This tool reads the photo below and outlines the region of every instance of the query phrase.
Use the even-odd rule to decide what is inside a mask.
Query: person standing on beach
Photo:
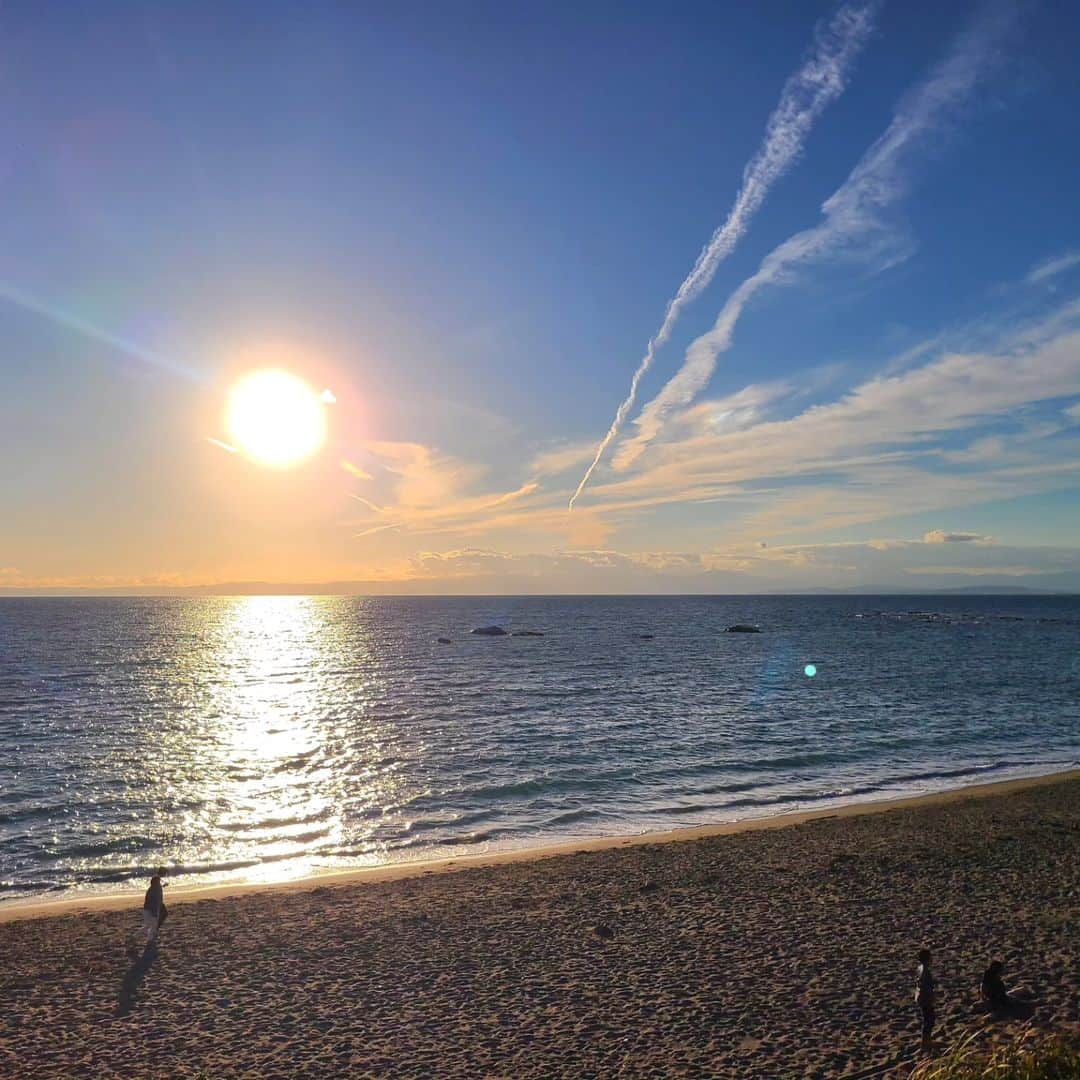
[[[924,947],[918,954],[919,963],[916,974],[915,1000],[920,1009],[922,1018],[922,1035],[921,1048],[923,1052],[929,1054],[932,1050],[932,1034],[936,1019],[935,1007],[936,989],[936,981],[931,970],[931,951]]]
[[[165,909],[162,883],[159,875],[154,875],[144,897],[143,912],[143,923],[148,945],[155,944],[160,925],[164,919]]]

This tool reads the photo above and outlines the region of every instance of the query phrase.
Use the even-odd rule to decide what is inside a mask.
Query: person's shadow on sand
[[[132,965],[125,974],[119,994],[117,1016],[123,1017],[129,1015],[134,1006],[137,993],[144,980],[147,973],[157,956],[157,948],[155,943],[149,942],[141,955]]]

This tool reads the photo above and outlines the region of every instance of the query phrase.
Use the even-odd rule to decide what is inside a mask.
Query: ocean
[[[327,871],[748,818],[1071,768],[1080,762],[1080,597],[942,597],[357,598],[353,597],[0,599],[0,901],[68,891],[124,891],[162,867],[180,884],[286,879]],[[473,636],[471,629],[504,626],[507,636]],[[757,624],[761,633],[726,633],[731,624]]]

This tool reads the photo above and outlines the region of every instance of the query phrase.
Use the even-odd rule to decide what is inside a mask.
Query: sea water
[[[740,819],[1074,767],[1080,758],[1080,598],[952,597],[405,598],[273,597],[0,600],[0,900],[69,889],[114,891],[139,885],[158,867],[187,884],[235,878],[273,880],[330,870]],[[506,637],[470,634],[486,624],[504,627]],[[731,624],[758,625],[762,633],[727,633]]]

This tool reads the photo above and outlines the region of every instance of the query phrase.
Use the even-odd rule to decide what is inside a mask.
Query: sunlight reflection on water
[[[337,647],[334,623],[318,611],[318,599],[299,597],[230,597],[221,613],[213,660],[221,675],[215,680],[211,710],[218,726],[198,747],[204,757],[199,771],[214,781],[205,803],[214,815],[206,824],[211,835],[232,837],[232,848],[207,853],[215,863],[257,858],[271,865],[267,872],[279,877],[285,867],[272,864],[287,861],[290,877],[311,872],[313,860],[305,854],[311,844],[341,840],[341,777],[328,770],[313,769],[325,739],[319,719],[324,713],[319,673],[326,668],[327,652]]]
[[[222,865],[259,862],[244,874],[249,878],[293,878],[338,865],[347,848],[351,864],[378,863],[385,844],[372,836],[374,825],[399,794],[396,761],[385,761],[396,734],[391,723],[375,715],[367,706],[386,691],[363,634],[348,633],[336,599],[308,597],[240,597],[224,600],[214,613],[217,622],[209,630],[212,692],[207,703],[208,729],[197,738],[198,774],[205,779],[200,806],[189,811],[182,833],[205,836],[207,845],[193,854],[200,864]]]

